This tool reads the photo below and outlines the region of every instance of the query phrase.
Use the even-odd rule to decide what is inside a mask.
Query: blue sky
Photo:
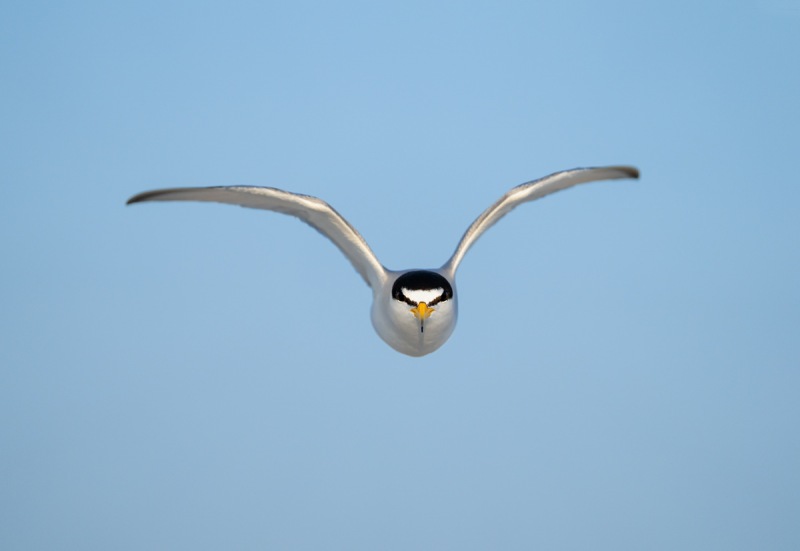
[[[800,289],[798,192],[800,6],[795,2],[575,2],[375,3],[151,2],[7,2],[0,23],[0,182],[1,301],[0,316],[0,546],[4,549],[797,549],[800,544],[800,436]],[[303,224],[285,216],[219,205],[179,204],[124,206],[126,198],[145,189],[194,185],[265,185],[320,196],[348,218],[389,268],[434,267],[446,261],[469,222],[510,187],[559,169],[629,163],[641,168],[642,180],[594,183],[521,207],[488,232],[466,256],[458,275],[460,322],[446,346],[422,360],[401,356],[378,339],[369,322],[370,291],[335,247]]]

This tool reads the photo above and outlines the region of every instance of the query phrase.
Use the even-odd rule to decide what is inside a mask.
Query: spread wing
[[[274,211],[294,216],[307,223],[332,241],[344,254],[367,283],[375,289],[386,277],[386,271],[360,234],[336,211],[327,203],[315,197],[296,194],[273,188],[244,186],[226,186],[222,187],[203,187],[166,189],[143,192],[130,198],[127,204],[151,201],[197,201],[226,203],[252,208]]]
[[[480,215],[466,231],[452,256],[441,269],[453,275],[466,252],[483,233],[514,208],[523,203],[535,200],[555,192],[580,184],[594,181],[625,178],[639,178],[639,172],[636,168],[625,166],[614,166],[610,167],[580,168],[555,173],[540,179],[523,184],[513,188]]]

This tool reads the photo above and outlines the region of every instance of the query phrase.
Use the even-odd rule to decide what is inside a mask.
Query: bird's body
[[[454,330],[458,312],[455,279],[457,269],[466,252],[487,229],[518,205],[578,184],[601,180],[624,178],[638,178],[638,170],[632,167],[581,168],[560,172],[513,188],[479,216],[467,230],[449,260],[438,269],[393,271],[385,268],[377,259],[361,235],[327,203],[314,197],[292,193],[274,188],[241,186],[165,189],[141,193],[131,198],[127,204],[148,201],[204,201],[225,203],[280,212],[298,217],[330,239],[346,256],[373,291],[372,323],[379,336],[396,351],[412,356],[422,356],[434,351],[445,343]]]

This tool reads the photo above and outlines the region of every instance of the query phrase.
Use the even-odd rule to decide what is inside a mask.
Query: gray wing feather
[[[374,288],[386,278],[386,271],[360,234],[335,210],[327,203],[315,197],[287,192],[276,188],[244,186],[223,186],[216,187],[178,188],[157,190],[140,193],[130,198],[127,204],[151,201],[191,201],[214,202],[238,205],[244,207],[274,211],[297,217],[314,228],[332,241],[344,254],[367,283]]]
[[[523,203],[535,200],[555,192],[580,184],[594,181],[625,178],[639,178],[639,172],[637,168],[626,166],[613,166],[609,167],[579,168],[555,173],[540,179],[525,183],[512,189],[480,215],[466,231],[452,256],[442,268],[442,270],[454,275],[457,268],[467,251],[482,234],[509,212]]]

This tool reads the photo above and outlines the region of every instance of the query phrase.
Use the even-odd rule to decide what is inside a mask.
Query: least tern
[[[358,231],[327,203],[315,197],[293,193],[269,187],[233,186],[176,188],[143,192],[130,198],[127,204],[151,201],[196,201],[225,203],[279,212],[297,217],[317,230],[333,242],[345,255],[373,291],[371,321],[378,335],[395,350],[411,356],[423,356],[436,350],[445,343],[453,331],[457,320],[457,297],[455,279],[457,269],[467,251],[483,233],[518,205],[579,184],[595,181],[639,177],[638,169],[627,166],[580,168],[563,171],[514,187],[481,214],[465,232],[451,257],[438,269],[389,270],[383,266]]]

